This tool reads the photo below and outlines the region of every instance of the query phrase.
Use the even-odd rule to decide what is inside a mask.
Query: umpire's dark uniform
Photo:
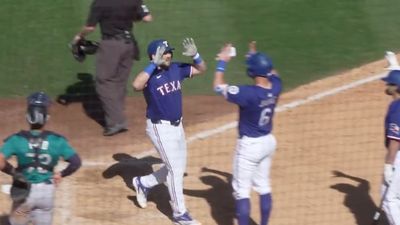
[[[142,0],[94,0],[91,6],[90,13],[87,20],[86,26],[91,27],[95,27],[99,22],[102,38],[96,58],[96,90],[102,103],[103,108],[105,115],[105,121],[106,125],[103,135],[109,136],[126,130],[127,124],[124,112],[124,102],[127,92],[126,85],[133,63],[133,59],[139,60],[139,53],[137,44],[132,33],[133,21],[139,21],[149,14],[148,10],[142,7]]]

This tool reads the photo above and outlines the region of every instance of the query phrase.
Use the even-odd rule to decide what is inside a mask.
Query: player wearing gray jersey
[[[224,73],[227,62],[231,59],[230,53],[232,48],[231,44],[226,44],[217,56],[218,63],[214,77],[214,88],[217,93],[223,95],[228,101],[238,105],[239,111],[238,138],[234,156],[232,185],[236,202],[236,218],[239,225],[248,225],[250,216],[250,194],[252,186],[260,196],[261,225],[267,225],[272,205],[270,178],[269,177],[272,157],[276,149],[276,140],[272,133],[272,124],[275,108],[282,89],[281,79],[273,68],[270,58],[266,55],[256,51],[255,42],[251,42],[249,46],[249,51],[246,62],[247,68],[247,75],[254,80],[254,85],[227,85],[224,79]]]
[[[29,224],[40,225],[51,225],[52,221],[55,186],[61,182],[62,178],[70,175],[76,171],[81,165],[81,161],[79,156],[64,137],[53,132],[44,130],[45,124],[49,117],[48,112],[48,108],[50,105],[50,98],[43,92],[36,92],[28,97],[26,119],[30,126],[30,130],[22,130],[6,138],[0,152],[0,170],[8,174],[13,176],[13,185],[11,189],[11,197],[13,201],[9,222],[13,225],[25,225]],[[53,171],[60,158],[63,159],[69,163],[65,169],[59,172]],[[15,155],[18,164],[19,165],[15,168],[5,160]]]

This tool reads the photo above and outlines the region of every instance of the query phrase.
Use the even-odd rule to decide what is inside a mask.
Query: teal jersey
[[[57,165],[60,158],[67,160],[77,152],[69,145],[67,140],[62,136],[52,132],[46,131],[41,132],[39,131],[22,131],[12,135],[6,139],[5,138],[4,144],[0,150],[5,157],[7,159],[14,155],[17,159],[18,165],[17,170],[21,170],[24,176],[32,183],[39,183],[49,181],[53,175],[53,168]],[[37,141],[40,136],[40,141]]]

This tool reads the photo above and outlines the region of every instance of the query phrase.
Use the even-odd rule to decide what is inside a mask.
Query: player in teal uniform
[[[43,92],[36,92],[28,97],[26,119],[30,126],[28,131],[22,130],[6,138],[0,152],[0,170],[14,177],[13,186],[11,190],[11,195],[13,202],[10,217],[10,223],[13,225],[23,225],[32,223],[36,225],[52,225],[52,220],[55,185],[61,182],[62,178],[70,175],[76,171],[81,165],[81,161],[79,156],[64,137],[53,132],[44,130],[45,124],[49,117],[48,112],[48,108],[50,105],[50,98]],[[60,158],[62,158],[69,163],[65,169],[59,172],[53,171]],[[19,165],[15,168],[6,160],[15,155],[18,164]],[[17,192],[25,189],[27,197],[15,196]],[[20,177],[27,185],[20,185],[22,181],[16,182],[16,177]]]

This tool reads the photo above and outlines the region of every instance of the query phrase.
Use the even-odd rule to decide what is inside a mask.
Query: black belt
[[[121,40],[131,43],[129,42],[133,42],[133,35],[131,34],[116,34],[114,35],[102,35],[102,40]]]
[[[179,126],[181,122],[181,119],[175,120],[174,121],[170,120],[160,120],[150,119],[153,124],[169,124],[173,126]]]

